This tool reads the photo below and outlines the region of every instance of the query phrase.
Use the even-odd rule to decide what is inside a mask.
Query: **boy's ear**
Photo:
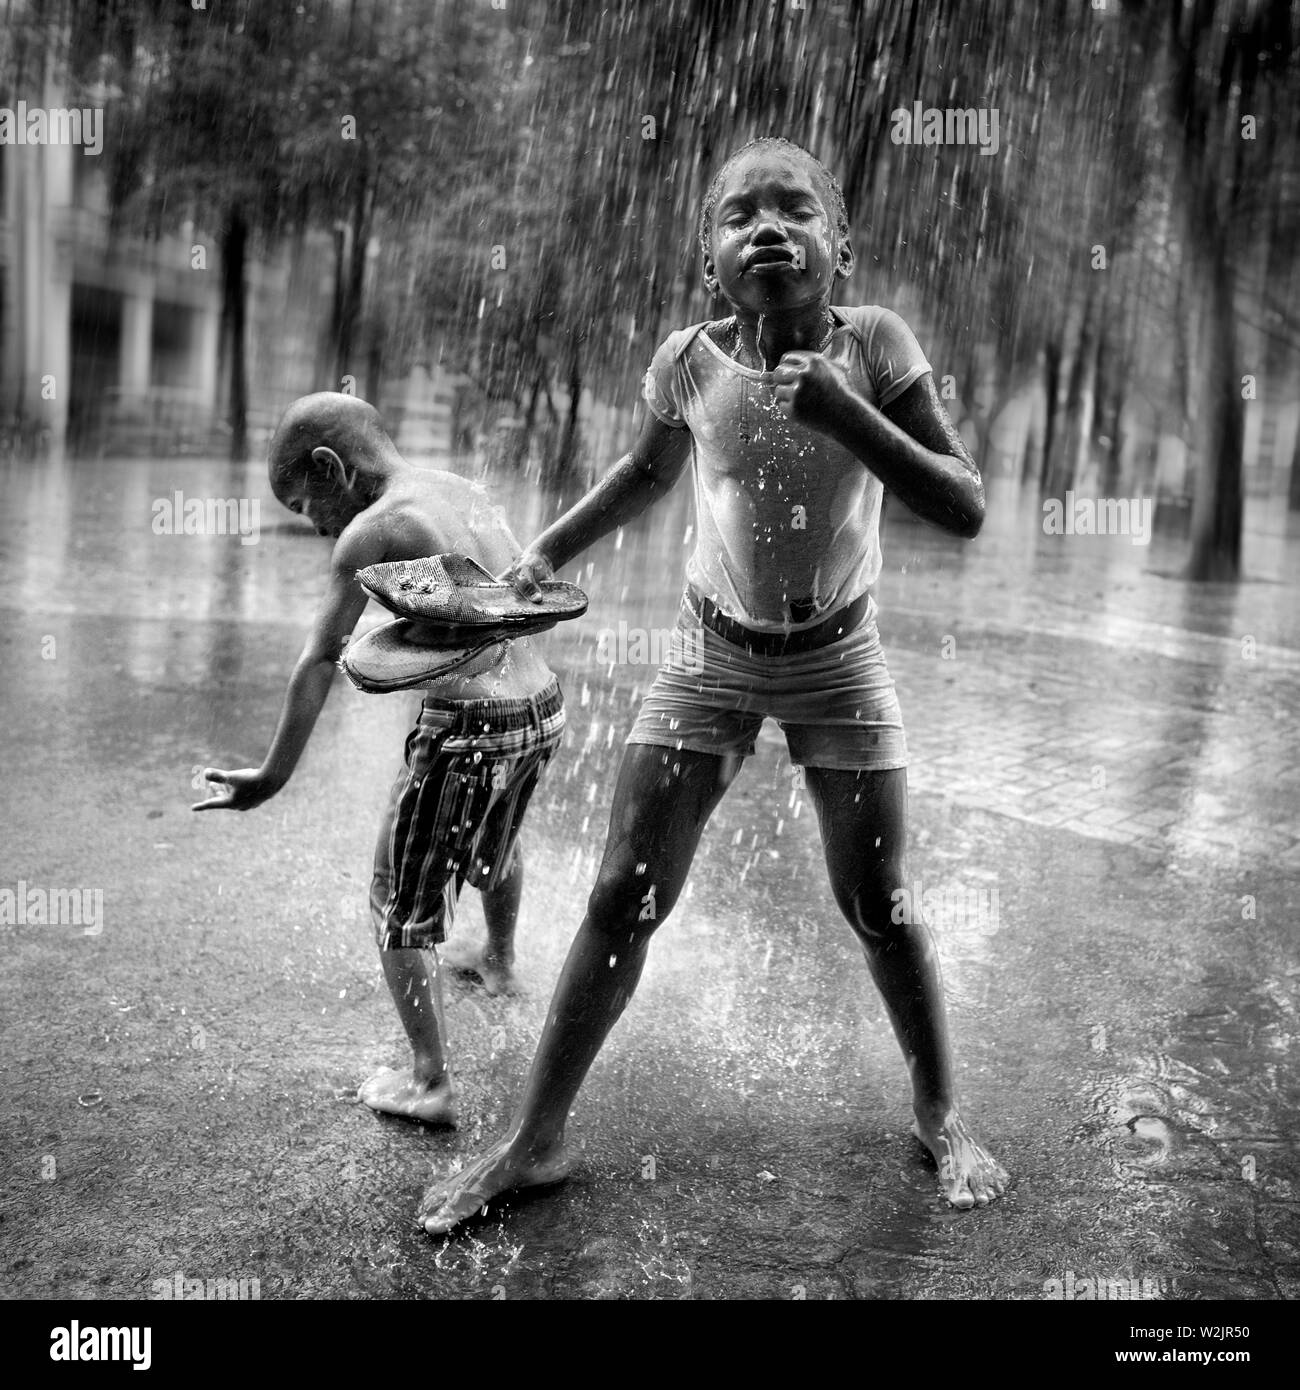
[[[340,488],[350,489],[356,477],[356,466],[346,464],[336,452],[327,446],[318,446],[312,450],[311,457],[316,466]]]
[[[702,264],[702,280],[705,288],[712,297],[717,295],[719,286],[714,258],[706,252]]]
[[[838,258],[835,270],[836,277],[848,279],[853,271],[856,261],[855,255],[849,237],[845,236],[840,241]]]

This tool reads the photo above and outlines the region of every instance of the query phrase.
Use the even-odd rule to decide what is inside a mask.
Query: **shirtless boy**
[[[784,140],[763,140],[729,158],[709,190],[700,223],[705,285],[728,300],[733,316],[673,333],[655,353],[643,392],[651,413],[632,449],[587,496],[530,544],[510,572],[519,593],[535,595],[537,583],[664,495],[693,459],[699,539],[689,563],[679,631],[702,628],[704,672],[699,674],[699,644],[675,643],[631,730],[615,788],[603,863],[559,982],[519,1108],[505,1137],[476,1161],[427,1192],[420,1210],[426,1231],[441,1235],[509,1190],[555,1182],[568,1173],[564,1125],[583,1078],[636,987],[651,938],[681,893],[702,829],[749,752],[764,715],[779,719],[817,811],[831,885],[884,999],[912,1080],[915,1133],[937,1163],[942,1193],[957,1208],[987,1203],[1004,1191],[1008,1176],[972,1137],[957,1106],[939,970],[931,937],[919,915],[895,910],[895,890],[906,886],[906,749],[899,708],[880,647],[870,589],[881,569],[878,523],[883,490],[889,488],[917,515],[961,537],[977,534],[985,510],[980,473],[945,414],[921,348],[899,316],[877,307],[831,309],[832,286],[851,272],[854,259],[840,187],[813,156]],[[656,915],[642,911],[653,886]]]
[[[538,777],[562,739],[564,711],[556,679],[527,637],[498,643],[429,685],[379,837],[369,903],[385,976],[414,1053],[410,1072],[383,1070],[359,1088],[359,1099],[375,1110],[442,1125],[456,1123],[436,948],[450,927],[459,890],[467,881],[482,891],[488,943],[481,956],[459,952],[451,964],[477,974],[494,994],[510,988],[514,930],[524,879],[517,832]],[[261,767],[230,771],[205,768],[204,776],[223,790],[192,808],[250,810],[274,795],[290,780],[336,675],[339,656],[368,600],[356,572],[372,564],[445,553],[462,553],[496,574],[516,560],[519,547],[481,489],[450,473],[413,467],[400,456],[372,406],[350,395],[319,392],[291,404],[271,442],[268,473],[277,499],[335,540],[328,587],[289,684],[279,724]]]

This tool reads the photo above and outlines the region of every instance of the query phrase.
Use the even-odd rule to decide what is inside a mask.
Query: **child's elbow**
[[[982,483],[977,477],[964,496],[960,510],[960,521],[957,533],[963,539],[970,540],[975,538],[982,528],[985,516],[985,498]]]
[[[985,513],[982,501],[977,507],[969,508],[963,516],[957,533],[962,539],[973,540],[980,532],[983,525]]]

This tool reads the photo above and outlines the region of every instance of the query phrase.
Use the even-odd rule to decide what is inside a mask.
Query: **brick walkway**
[[[1216,585],[1202,591],[1139,569],[1128,574],[1119,602],[1080,615],[1077,589],[1059,584],[1034,584],[1009,605],[1000,594],[996,607],[1013,611],[1012,618],[985,618],[998,559],[996,543],[985,568],[962,568],[959,600],[943,602],[939,582],[907,584],[887,575],[882,590],[881,633],[902,700],[913,761],[910,778],[914,791],[951,796],[956,803],[1161,853],[1236,861],[1264,855],[1272,867],[1300,873],[1300,737],[1300,633],[1293,585],[1243,585],[1239,595]],[[1210,630],[1170,625],[1171,607],[1185,621]]]
[[[1278,815],[1277,798],[1300,795],[1300,743],[1295,736],[1296,681],[1292,673],[1221,670],[1211,677],[1216,691],[1209,708],[1176,697],[1207,679],[1196,663],[1074,648],[1059,639],[1025,637],[1023,649],[1013,655],[980,646],[980,634],[972,634],[951,663],[894,642],[889,658],[904,704],[913,759],[910,784],[918,791],[948,795],[960,803],[1118,843],[1219,855],[1267,853],[1278,866],[1300,871],[1300,836],[1293,818]],[[1152,667],[1168,678],[1168,689],[1150,693]]]

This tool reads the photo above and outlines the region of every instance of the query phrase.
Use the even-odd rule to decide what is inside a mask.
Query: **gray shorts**
[[[685,600],[680,610],[669,653],[643,703],[627,742],[722,755],[752,755],[757,733],[765,717],[776,718],[786,737],[792,763],[799,765],[851,771],[905,769],[908,760],[901,711],[879,639],[876,622],[877,606],[872,598],[859,625],[836,641],[811,651],[779,656],[755,655],[702,626]]]

